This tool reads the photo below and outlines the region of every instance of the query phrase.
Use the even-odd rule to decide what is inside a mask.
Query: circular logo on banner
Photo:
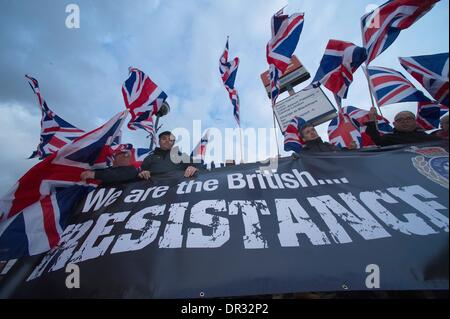
[[[412,158],[413,165],[422,175],[448,189],[449,187],[449,161],[448,154],[443,148],[437,147],[429,147],[423,148],[412,147],[408,151],[419,154],[421,155]]]

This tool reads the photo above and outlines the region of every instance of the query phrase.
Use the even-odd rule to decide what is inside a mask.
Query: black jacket
[[[329,143],[325,142],[324,143],[320,137],[311,141],[307,141],[302,148],[301,152],[307,151],[318,152],[324,152],[337,151],[341,150],[337,147]]]
[[[377,130],[375,122],[371,121],[366,123],[366,132],[372,139],[375,144],[379,146],[386,146],[403,144],[418,143],[434,141],[440,140],[440,138],[435,136],[430,135],[425,132],[418,129],[412,132],[401,132],[394,129],[394,133],[385,134],[381,136],[378,130]]]
[[[182,160],[179,162],[172,161],[170,154],[171,152],[170,150],[168,151],[157,148],[152,153],[145,158],[141,166],[141,170],[148,170],[153,175],[158,175],[175,171],[183,171],[189,166],[198,166],[191,163],[191,159],[187,154],[179,152],[176,148],[172,151],[177,152],[178,156],[177,160]]]
[[[112,167],[104,169],[94,170],[95,175],[94,178],[102,181],[103,184],[121,183],[134,181],[138,179],[138,175],[139,171],[136,167],[132,166],[123,166],[119,167]]]

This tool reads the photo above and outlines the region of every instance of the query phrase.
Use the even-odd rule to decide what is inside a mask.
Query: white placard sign
[[[336,117],[336,110],[332,104],[320,88],[314,88],[300,91],[289,97],[275,104],[275,114],[280,128],[283,133],[293,117],[302,117],[305,121],[310,122],[315,125],[317,125]]]

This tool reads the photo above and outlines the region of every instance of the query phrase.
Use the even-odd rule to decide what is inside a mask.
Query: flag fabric
[[[341,148],[347,148],[351,147],[353,141],[356,143],[357,148],[360,148],[362,145],[362,138],[359,130],[355,126],[350,118],[348,114],[344,113],[343,109],[338,110],[338,116],[331,121],[328,128],[328,134],[330,143]]]
[[[209,130],[207,130],[202,137],[200,141],[191,153],[191,157],[195,162],[195,160],[203,162],[206,154],[206,151],[207,145],[209,141]]]
[[[227,40],[224,51],[219,61],[219,69],[221,76],[222,81],[229,95],[231,101],[234,108],[233,113],[238,126],[240,126],[240,106],[238,93],[235,87],[235,82],[238,68],[239,64],[239,58],[237,57],[230,61],[228,61],[229,49],[229,42],[227,38]]]
[[[449,54],[447,53],[411,57],[400,57],[399,59],[402,66],[423,86],[438,103],[449,106]]]
[[[419,102],[417,112],[416,119],[417,125],[421,128],[425,130],[430,130],[439,128],[440,124],[440,118],[446,114],[450,110],[447,106],[440,104],[436,102]]]
[[[138,129],[142,129],[146,131],[148,134],[147,138],[152,138],[155,142],[155,131],[154,122],[152,116],[149,116],[147,112],[144,112],[137,117],[129,122],[128,125],[129,128],[134,130]]]
[[[369,63],[389,47],[399,35],[401,31],[408,28],[430,10],[438,0],[390,0],[385,3],[374,10],[364,15],[361,19],[361,27],[362,31],[363,45],[366,49],[368,54],[367,63]]]
[[[378,104],[378,106],[382,106],[390,104],[415,101],[420,102],[425,102],[430,101],[421,91],[417,90],[411,82],[399,72],[392,69],[381,67],[372,67],[367,68],[373,95],[374,94]]]
[[[279,93],[279,78],[286,70],[291,61],[292,54],[293,54],[298,43],[300,35],[302,31],[304,20],[304,13],[299,13],[293,14],[290,16],[283,14],[283,9],[272,16],[271,25],[272,36],[266,47],[266,56],[269,67],[272,105],[274,106]]]
[[[318,69],[312,83],[320,83],[340,98],[346,98],[349,87],[353,80],[353,74],[358,68],[367,58],[366,50],[350,42],[346,42],[338,40],[331,39],[328,43]]]
[[[347,106],[343,108],[343,112],[349,116],[352,120],[356,126],[365,131],[365,124],[370,121],[369,116],[369,111],[365,110],[352,106]],[[381,134],[385,134],[392,133],[393,129],[388,120],[380,115],[377,115],[377,125],[378,129]]]
[[[370,121],[369,115],[369,111],[365,110],[352,106],[347,106],[342,108],[342,113],[347,114],[352,121],[355,127],[360,131],[361,137],[362,147],[372,146],[376,145],[370,137],[366,132],[366,123]],[[392,133],[393,129],[388,120],[381,116],[382,115],[377,115],[376,119],[377,121],[377,128],[381,135]]]
[[[126,108],[130,111],[131,119],[127,127],[132,130],[142,129],[148,132],[153,138],[154,132],[153,121],[152,116],[158,112],[167,98],[166,93],[159,88],[150,78],[150,77],[140,70],[131,66],[129,69],[129,76],[125,81],[122,87],[122,94]]]
[[[145,158],[151,154],[154,151],[148,148],[133,148],[132,150],[132,154],[133,162],[139,167],[141,166]]]
[[[64,146],[85,133],[84,131],[67,122],[57,115],[48,107],[46,102],[41,95],[38,81],[34,78],[28,75],[25,75],[33,92],[37,97],[42,116],[41,119],[41,127],[40,142],[36,149],[29,158],[35,158],[37,157],[41,160],[60,149]]]
[[[299,132],[301,127],[305,125],[306,121],[300,117],[294,117],[289,123],[284,133],[284,151],[293,151],[299,154],[304,144],[304,142],[301,137]]]
[[[103,168],[107,166],[104,155],[105,149],[109,147],[128,113],[125,111],[118,114],[102,126],[80,137],[49,156],[30,169],[0,201],[0,260],[18,258],[27,255],[34,255],[42,253],[56,246],[60,238],[73,205],[77,203],[83,193],[95,186],[95,183],[85,183],[80,181],[80,175],[85,169]]]

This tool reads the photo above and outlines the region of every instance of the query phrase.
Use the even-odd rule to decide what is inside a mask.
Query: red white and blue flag
[[[399,72],[392,69],[381,67],[372,67],[367,68],[373,94],[374,94],[378,104],[380,106],[397,103],[415,101],[422,102],[430,101],[421,91],[417,90],[411,82]]]
[[[438,0],[390,0],[385,3],[374,10],[366,14],[361,18],[361,22],[363,45],[366,49],[368,54],[367,61],[367,65],[390,46],[399,35],[401,31],[408,28],[430,10]]]
[[[362,138],[359,129],[355,127],[353,123],[348,114],[344,113],[343,109],[338,110],[338,116],[331,121],[328,128],[328,134],[330,143],[341,148],[348,148],[352,146],[353,142],[355,143],[357,148],[360,148],[362,145]]]
[[[304,13],[299,13],[293,14],[290,16],[283,14],[283,9],[282,9],[272,16],[271,25],[272,36],[266,47],[266,56],[269,66],[272,106],[274,106],[279,93],[279,78],[286,70],[291,61],[292,55],[296,49],[303,26],[304,20]]]
[[[125,81],[122,87],[122,94],[126,108],[130,111],[131,119],[127,127],[132,130],[141,129],[147,131],[152,138],[155,135],[152,116],[158,112],[167,98],[166,93],[159,88],[150,78],[150,77],[137,68],[129,67],[129,76]]]
[[[239,58],[237,57],[230,61],[228,61],[229,49],[229,42],[227,38],[226,46],[223,53],[219,61],[219,69],[221,76],[222,81],[228,93],[233,106],[233,113],[238,126],[240,126],[240,106],[238,93],[235,87],[235,82],[238,68],[239,64]]]
[[[23,176],[19,180],[6,196],[0,199],[0,261],[23,256],[39,254],[49,250],[57,245],[73,206],[87,190],[92,188],[96,184],[80,182],[80,174],[87,169],[102,168],[106,167],[105,153],[107,153],[127,114],[126,110],[115,116],[104,125],[78,138],[55,153],[50,155],[33,167]]]
[[[320,83],[340,98],[346,98],[349,87],[353,80],[353,74],[358,68],[367,58],[366,50],[350,42],[346,42],[338,40],[331,39],[328,43],[318,69],[312,82],[314,86]]]
[[[299,117],[294,117],[289,123],[284,133],[284,151],[293,151],[299,153],[303,147],[304,143],[299,133],[300,128],[306,124],[306,122],[303,118]]]
[[[399,59],[402,66],[423,86],[438,103],[449,106],[449,54],[447,53],[411,57],[400,57]]]
[[[40,109],[42,114],[41,121],[41,127],[40,142],[36,149],[29,158],[33,158],[37,157],[41,160],[51,154],[55,153],[64,146],[85,133],[85,132],[64,120],[49,109],[46,102],[41,95],[38,82],[36,79],[28,75],[25,75],[31,88],[37,97]]]
[[[367,133],[366,135],[366,123],[370,121],[369,115],[369,111],[352,106],[347,106],[342,108],[343,113],[347,114],[352,121],[355,127],[359,129],[361,136],[362,145],[363,147],[376,145]],[[393,129],[389,123],[389,121],[380,115],[377,115],[377,124],[378,130],[381,135],[393,132]]]
[[[209,141],[209,130],[206,130],[200,141],[191,153],[191,158],[195,161],[199,162],[197,161],[203,162],[206,154],[207,145]]]
[[[416,117],[416,121],[419,127],[425,130],[430,130],[434,129],[439,128],[440,122],[440,118],[446,114],[450,110],[447,106],[440,104],[436,102],[419,102],[418,105],[417,113]]]

